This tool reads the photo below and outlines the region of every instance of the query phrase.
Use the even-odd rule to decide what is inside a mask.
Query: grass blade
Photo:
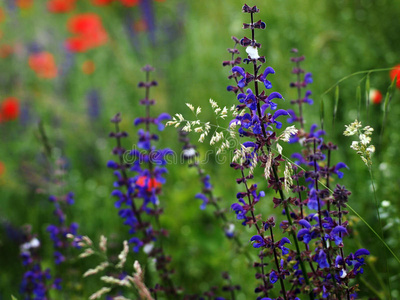
[[[367,120],[367,124],[369,121],[369,116],[370,98],[370,73],[368,73],[366,79],[365,86],[366,102]]]
[[[380,137],[380,145],[382,142],[383,134],[386,122],[387,117],[387,113],[388,107],[392,98],[393,93],[394,89],[394,86],[397,80],[397,76],[396,75],[391,84],[388,88],[385,98],[384,107],[384,112],[383,117],[381,130]]]
[[[333,122],[332,124],[334,129],[335,125],[335,121],[337,113],[338,106],[339,102],[339,85],[337,85],[335,91],[335,100],[333,112]]]
[[[359,84],[356,91],[357,113],[357,117],[359,121],[361,118],[361,88]]]

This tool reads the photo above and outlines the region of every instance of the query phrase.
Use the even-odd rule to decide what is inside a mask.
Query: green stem
[[[376,190],[374,182],[373,174],[371,166],[368,167],[368,168],[372,185],[374,196],[375,203],[376,207],[376,210],[379,222],[380,232],[383,240],[385,239],[383,230],[382,223],[379,210],[379,206],[377,197]],[[389,298],[390,299],[392,299],[391,294],[390,274],[389,273],[388,259],[387,255],[383,255],[385,256],[385,271],[387,279],[389,291],[388,290]]]

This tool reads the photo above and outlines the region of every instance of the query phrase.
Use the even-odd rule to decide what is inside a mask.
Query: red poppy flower
[[[153,188],[159,188],[163,185],[154,178],[150,178],[146,176],[141,176],[137,179],[136,184],[137,185],[142,188],[147,187],[147,191],[151,192]]]
[[[77,52],[84,52],[93,48],[100,46],[104,44],[108,41],[108,35],[102,25],[101,19],[97,14],[91,13],[86,13],[75,16],[70,19],[68,23],[68,30],[76,36],[70,38],[66,41],[67,47],[70,51]]]
[[[17,0],[16,3],[17,6],[21,9],[27,9],[31,8],[33,4],[33,0]]]
[[[376,105],[381,103],[383,99],[383,95],[382,94],[379,90],[375,89],[371,89],[370,92],[370,98],[373,104],[377,104]]]
[[[397,65],[391,70],[390,75],[391,80],[393,81],[396,76],[397,76],[396,84],[397,88],[399,88],[400,90],[400,64],[398,65]]]
[[[56,77],[57,75],[57,68],[52,54],[48,52],[40,52],[38,53],[30,54],[28,63],[31,69],[36,73],[38,77],[47,79],[51,79]]]
[[[47,3],[47,8],[50,12],[55,13],[65,13],[70,11],[74,9],[76,0],[52,0],[48,2]]]
[[[19,103],[17,99],[13,97],[8,97],[1,103],[1,107],[0,114],[2,118],[2,121],[9,121],[17,119],[19,115],[20,110],[19,107]]]

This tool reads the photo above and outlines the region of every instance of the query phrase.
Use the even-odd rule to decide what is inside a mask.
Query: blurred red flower
[[[74,9],[76,0],[49,0],[51,1],[47,2],[47,8],[50,12],[55,13],[63,13],[68,12]]]
[[[119,0],[121,4],[125,5],[123,6],[132,7],[138,5],[140,2],[140,0]],[[95,5],[102,6],[107,5],[111,3],[116,0],[92,0],[92,3]],[[162,1],[164,0],[160,0]]]
[[[376,105],[381,103],[383,99],[383,95],[382,94],[379,90],[375,89],[371,89],[370,92],[370,98],[373,104],[377,104]]]
[[[0,178],[5,172],[5,168],[4,164],[0,161]]]
[[[0,7],[0,23],[4,22],[5,18],[5,14],[3,8]]]
[[[0,117],[1,115],[1,121],[9,121],[17,119],[19,115],[20,109],[19,103],[17,98],[13,97],[7,97],[1,104]]]
[[[137,21],[133,24],[133,28],[135,32],[142,32],[147,31],[148,27],[146,20],[142,19],[141,19]]]
[[[76,35],[66,40],[66,45],[69,50],[73,52],[84,52],[96,47],[100,46],[104,44],[108,41],[108,35],[102,25],[101,19],[97,14],[93,13],[88,13],[84,14],[77,15],[71,18],[68,23],[68,30],[72,33]]]
[[[147,191],[151,191],[154,188],[159,188],[163,185],[154,178],[150,178],[146,176],[141,176],[137,179],[136,183],[139,187],[143,187],[141,188],[147,187]]]
[[[88,60],[84,62],[83,61],[82,68],[82,72],[87,75],[88,75],[92,74],[95,70],[96,68],[95,64],[92,60]]]
[[[0,58],[6,58],[12,54],[14,49],[13,48],[11,45],[5,44],[0,46]]]
[[[28,63],[31,69],[36,73],[38,77],[47,79],[51,79],[56,77],[57,75],[57,68],[52,54],[48,52],[38,52],[40,53],[35,53],[30,55],[29,58]]]
[[[397,65],[391,70],[390,75],[391,80],[393,81],[396,76],[397,76],[396,84],[397,88],[399,88],[400,90],[400,64],[398,65]]]
[[[17,6],[21,9],[27,9],[31,8],[33,4],[33,0],[17,0],[16,3]]]

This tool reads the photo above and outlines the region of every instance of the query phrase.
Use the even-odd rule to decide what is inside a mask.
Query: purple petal
[[[371,253],[366,249],[363,248],[358,250],[354,253],[355,258],[356,257],[357,257],[361,255],[368,255]]]
[[[264,81],[266,77],[266,76],[270,74],[275,74],[275,72],[273,68],[271,67],[267,67],[264,72],[263,75]]]
[[[311,226],[309,222],[303,219],[299,221],[299,224],[307,228],[311,228]]]
[[[274,120],[278,117],[282,115],[289,115],[289,114],[286,110],[282,109],[277,110],[274,114],[273,117]]]
[[[238,66],[234,66],[236,67],[233,67],[231,71],[234,73],[235,72],[239,73],[241,76],[245,77],[245,74],[244,69]]]
[[[280,93],[276,92],[271,93],[268,97],[267,100],[271,100],[277,98],[282,99],[283,97]]]

